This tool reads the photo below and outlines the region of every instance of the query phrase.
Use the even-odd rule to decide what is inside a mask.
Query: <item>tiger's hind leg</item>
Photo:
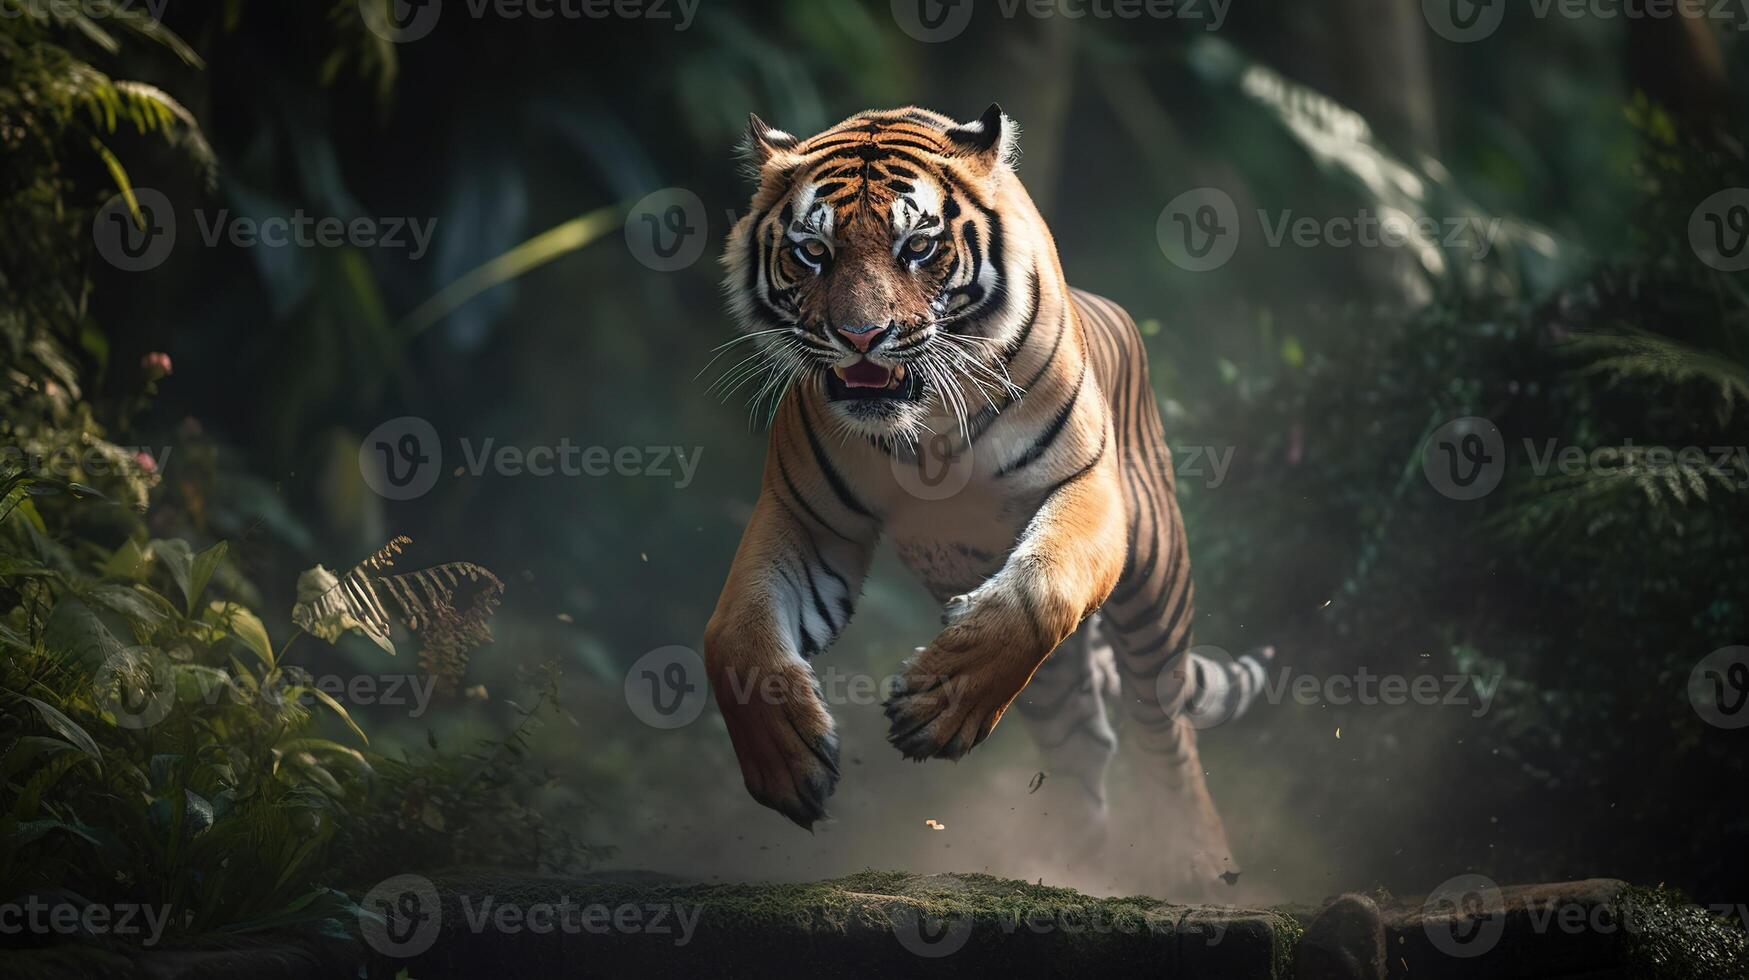
[[[1097,615],[1089,617],[1044,661],[1014,706],[1040,750],[1043,780],[1028,796],[1043,827],[1042,845],[1034,849],[1043,859],[1040,872],[1060,881],[1066,872],[1079,878],[1101,873],[1101,856],[1108,838],[1107,769],[1119,747],[1105,699],[1117,696],[1117,679],[1108,642],[1100,635]]]
[[[1131,470],[1132,485],[1156,490],[1139,494],[1132,529],[1130,564],[1102,611],[1115,650],[1125,706],[1125,746],[1133,752],[1134,785],[1125,785],[1137,802],[1126,806],[1121,828],[1123,850],[1148,857],[1135,865],[1139,888],[1183,901],[1219,896],[1236,879],[1239,868],[1229,848],[1226,831],[1209,790],[1198,752],[1197,731],[1242,714],[1261,685],[1261,671],[1252,672],[1246,662],[1221,663],[1190,652],[1194,597],[1182,520],[1169,482],[1134,479],[1143,469],[1139,465]]]

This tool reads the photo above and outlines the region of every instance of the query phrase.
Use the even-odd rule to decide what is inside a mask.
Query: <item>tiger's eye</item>
[[[817,260],[823,258],[826,254],[827,250],[823,243],[815,239],[810,239],[802,243],[802,247],[803,251],[809,258]]]
[[[913,255],[921,255],[926,253],[933,248],[933,240],[924,236],[915,236],[907,241],[906,250]]]

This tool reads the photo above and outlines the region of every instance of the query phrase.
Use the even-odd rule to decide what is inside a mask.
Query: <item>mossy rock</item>
[[[638,873],[554,878],[475,872],[403,877],[362,897],[365,908],[400,912],[368,920],[363,941],[323,940],[310,935],[182,937],[175,948],[144,950],[95,941],[0,951],[0,979],[103,976],[112,980],[194,980],[243,975],[269,980],[358,976],[428,980],[506,976],[832,976],[847,977],[1110,974],[1229,980],[1289,980],[1300,967],[1308,977],[1351,976],[1330,964],[1367,962],[1344,936],[1360,934],[1376,950],[1376,931],[1318,928],[1316,910],[1250,910],[1174,905],[1151,898],[1095,898],[1064,889],[976,874],[923,876],[873,870],[828,881],[792,884],[703,884]],[[1749,980],[1749,947],[1741,922],[1697,908],[1672,891],[1601,880],[1501,888],[1491,917],[1462,920],[1419,900],[1347,898],[1376,916],[1385,936],[1385,973],[1392,980],[1579,978],[1606,980]],[[1356,956],[1297,956],[1304,920],[1323,943]],[[1443,937],[1455,926],[1472,945],[1456,953]]]
[[[923,876],[894,872],[867,871],[834,880],[797,884],[699,884],[605,877],[536,879],[480,874],[444,876],[433,882],[441,905],[440,925],[423,934],[403,929],[405,957],[379,959],[372,972],[387,976],[403,966],[417,978],[481,976],[512,962],[521,975],[586,974],[693,977],[780,973],[801,976],[942,976],[998,970],[1024,975],[1100,972],[1227,980],[1285,980],[1299,925],[1289,916],[1269,911],[1180,906],[1148,898],[1099,899],[1075,891],[976,874]]]

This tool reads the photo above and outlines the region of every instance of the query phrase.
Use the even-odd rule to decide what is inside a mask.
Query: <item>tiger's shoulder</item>
[[[1142,377],[1146,378],[1146,351],[1137,322],[1124,307],[1109,298],[1071,286],[1069,292],[1086,341],[1085,348],[1107,390],[1126,371],[1140,370]]]

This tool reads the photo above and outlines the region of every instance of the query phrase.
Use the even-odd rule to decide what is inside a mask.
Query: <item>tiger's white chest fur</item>
[[[894,550],[904,564],[939,601],[975,589],[999,569],[1016,540],[1026,517],[1007,517],[993,511],[986,501],[981,507],[969,500],[936,502],[902,511],[888,525]]]

